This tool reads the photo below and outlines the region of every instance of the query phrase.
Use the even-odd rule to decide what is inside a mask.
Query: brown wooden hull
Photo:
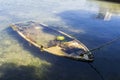
[[[19,23],[11,25],[12,29],[14,30],[22,37],[27,41],[37,47],[43,51],[45,51],[51,53],[51,54],[59,56],[64,57],[75,60],[86,61],[92,62],[93,60],[93,56],[87,47],[82,43],[76,39],[61,31],[57,30],[54,29],[47,26],[43,24],[39,24],[35,22],[26,22],[28,23],[27,25],[22,23]],[[45,34],[46,35],[43,37],[48,36],[49,35],[51,39],[50,40],[51,42],[52,38],[51,38],[52,36],[54,40],[54,37],[56,37],[57,34],[65,36],[68,41],[62,43],[62,47],[58,45],[56,45],[49,47],[48,46],[46,47],[43,46],[42,43],[40,45],[37,41],[37,39],[35,36],[39,36],[38,37],[38,39],[41,40],[42,34],[40,31],[40,29],[43,30],[45,29],[43,28],[46,28],[47,32],[43,31],[42,32],[44,33],[45,32]],[[81,48],[83,52],[84,50],[84,55],[82,56],[78,55],[78,54],[80,50]],[[53,31],[50,31],[51,33],[48,32],[49,30],[47,29],[51,29]],[[74,47],[75,50],[71,50],[74,48],[71,49],[71,46]],[[56,32],[54,36],[53,34],[53,32]],[[70,50],[72,53],[69,54]],[[26,25],[27,27],[29,29],[26,29]],[[34,36],[32,36],[34,34],[36,35]],[[48,42],[49,43],[47,40],[46,43]],[[78,51],[78,52],[76,51],[77,49]],[[29,35],[28,33],[29,31]]]

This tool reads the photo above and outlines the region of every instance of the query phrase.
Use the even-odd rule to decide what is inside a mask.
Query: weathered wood
[[[55,55],[65,57],[76,60],[87,61],[93,61],[93,56],[87,47],[82,43],[73,37],[63,32],[49,27],[42,24],[40,24],[33,22],[26,22],[26,24],[22,23],[15,24],[11,26],[17,33],[27,41],[37,47],[43,51],[45,51]],[[49,47],[50,46],[45,46],[51,43],[50,42],[52,39],[53,43],[55,41],[55,37],[58,35],[61,35],[65,37],[66,39],[66,41],[64,42],[60,42],[60,44],[58,40],[57,42],[56,40],[57,44],[53,45]],[[45,39],[42,37],[46,37],[46,35],[48,40],[46,40],[46,43],[43,39]],[[41,38],[43,40],[44,41],[40,43]],[[43,45],[43,42],[45,42],[45,45]],[[81,54],[84,53],[86,54]],[[49,39],[50,37],[51,39]],[[46,30],[48,31],[45,31]],[[52,31],[49,31],[50,30]],[[76,51],[73,51],[74,50]]]

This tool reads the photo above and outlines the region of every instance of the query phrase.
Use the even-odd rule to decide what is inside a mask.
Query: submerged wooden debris
[[[43,51],[45,51],[55,55],[64,57],[76,60],[87,61],[93,61],[93,56],[92,54],[86,46],[76,39],[69,35],[61,31],[57,30],[54,29],[48,26],[38,23],[31,21],[28,22],[22,23],[13,24],[12,27],[11,25],[12,29],[13,29],[21,36],[30,43],[39,48]]]

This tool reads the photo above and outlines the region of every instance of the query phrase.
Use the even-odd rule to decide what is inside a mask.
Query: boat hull
[[[92,53],[89,50],[85,45],[73,37],[63,32],[52,28],[46,25],[38,23],[32,21],[28,21],[30,22],[20,23],[12,24],[11,26],[13,30],[14,30],[23,38],[31,44],[32,44],[38,48],[43,51],[45,51],[54,55],[55,55],[71,59],[75,60],[82,61],[92,62],[94,60],[93,57]],[[64,41],[60,41],[56,40],[57,35],[58,36],[64,36],[65,38],[65,40]]]

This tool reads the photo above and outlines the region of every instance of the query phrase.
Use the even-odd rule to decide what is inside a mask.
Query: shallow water
[[[83,43],[90,49],[92,49],[113,39],[120,37],[120,4],[104,2],[91,1],[81,0],[65,0],[67,1],[61,0],[11,0],[7,1],[3,0],[0,0],[0,80],[15,80],[29,80],[37,79],[42,80],[96,80],[120,80],[120,69],[119,71],[120,63],[119,65],[120,59],[120,53],[119,55],[120,49],[119,50],[120,44],[120,40],[117,41],[99,50],[94,51],[93,53],[95,57],[95,61],[92,63],[88,63],[77,61],[75,61],[55,56],[48,53],[42,52],[38,49],[33,46],[30,46],[28,42],[27,42],[23,39],[10,28],[9,27],[10,24],[20,22],[33,20],[34,21],[41,22],[46,24],[57,29],[58,29],[62,30],[71,35],[75,37]],[[104,16],[106,12],[110,13],[109,17],[106,18],[102,16]],[[16,75],[13,74],[16,73]]]

